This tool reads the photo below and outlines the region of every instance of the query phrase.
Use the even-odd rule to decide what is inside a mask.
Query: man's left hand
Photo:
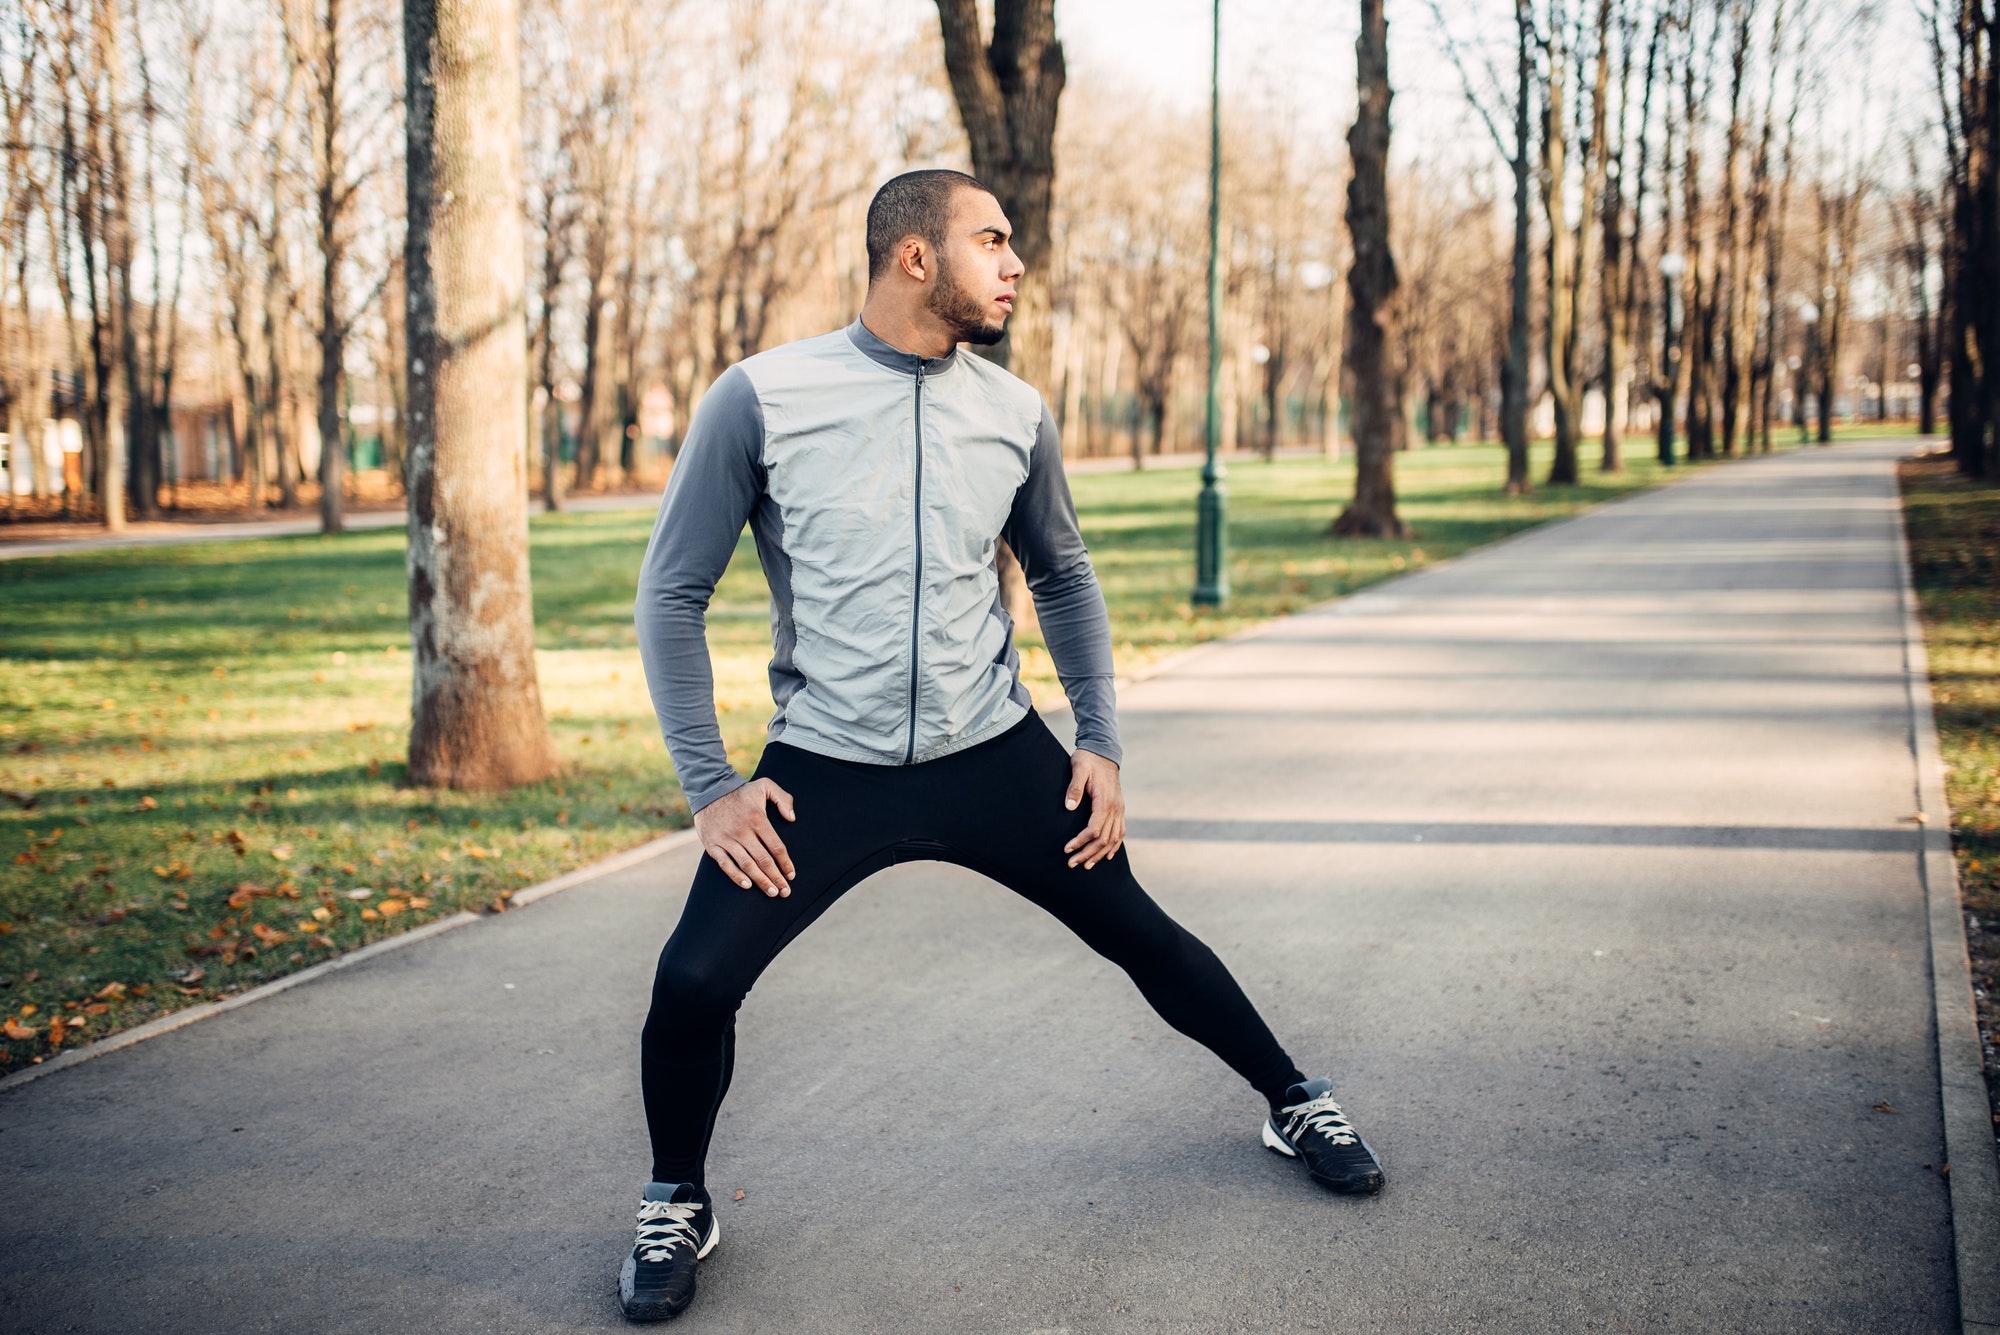
[[[1072,779],[1065,796],[1065,807],[1074,811],[1086,796],[1090,804],[1090,823],[1064,847],[1070,867],[1092,868],[1100,861],[1114,855],[1122,845],[1125,829],[1125,804],[1122,794],[1118,764],[1104,757],[1080,748],[1072,754]]]

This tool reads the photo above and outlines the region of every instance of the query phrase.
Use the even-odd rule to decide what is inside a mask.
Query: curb
[[[176,1011],[0,1078],[0,1095],[40,1078],[285,991],[368,960],[493,916],[464,911],[376,942],[222,1000]],[[510,907],[522,907],[562,891],[648,860],[695,841],[693,828],[666,835],[509,896]]]
[[[1964,922],[1944,786],[1944,770],[1935,727],[1925,643],[1912,576],[1899,480],[1892,477],[1904,636],[1916,810],[1929,818],[1920,828],[1919,874],[1926,895],[1945,1157],[1961,1322],[1966,1335],[2000,1330],[2000,1174],[1978,1030]]]

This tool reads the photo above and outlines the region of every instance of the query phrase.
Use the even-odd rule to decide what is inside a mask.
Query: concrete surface
[[[1946,1331],[1957,1327],[1922,885],[1918,875],[1891,461],[1900,448],[1875,444],[1722,467],[1195,655],[1124,697],[1135,862],[1157,897],[1221,953],[1309,1072],[1328,1072],[1388,1168],[1381,1198],[1336,1199],[1257,1144],[1258,1102],[1219,1062],[1159,1024],[1124,980],[1009,893],[956,869],[908,865],[859,888],[780,959],[743,1010],[736,1081],[710,1161],[725,1234],[680,1329],[712,1331]],[[0,1095],[0,1324],[13,1331],[557,1331],[619,1328],[613,1283],[646,1165],[635,1051],[653,956],[673,924],[695,854],[685,850]]]

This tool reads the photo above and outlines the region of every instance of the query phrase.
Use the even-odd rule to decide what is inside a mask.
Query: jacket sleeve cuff
[[[1122,765],[1122,748],[1115,738],[1079,734],[1076,743],[1076,749],[1090,752],[1111,761],[1115,765]]]
[[[713,802],[746,785],[747,780],[732,770],[727,777],[698,790],[686,792],[691,815],[701,810]]]

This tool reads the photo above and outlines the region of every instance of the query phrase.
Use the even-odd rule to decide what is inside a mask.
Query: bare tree
[[[1573,32],[1559,4],[1550,25],[1543,101],[1541,183],[1548,233],[1546,275],[1548,287],[1547,372],[1555,419],[1555,447],[1549,475],[1550,485],[1571,485],[1578,482],[1584,384],[1580,359],[1584,294],[1596,268],[1597,202],[1603,193],[1607,161],[1606,142],[1611,59],[1609,36],[1613,0],[1598,0],[1595,21],[1590,32],[1589,60],[1593,71],[1587,126],[1580,131],[1569,122],[1568,78],[1583,68],[1582,32]],[[1569,217],[1569,145],[1577,143],[1579,205],[1574,223]]]
[[[937,0],[946,69],[970,146],[973,171],[995,194],[1014,227],[1013,244],[1025,267],[1007,338],[985,352],[1046,393],[1049,388],[1050,275],[1050,219],[1055,171],[1054,145],[1058,106],[1067,76],[1063,50],[1055,31],[1054,0],[994,0],[991,40],[983,34],[976,0]]]
[[[409,0],[405,7],[407,227],[405,257],[409,359],[408,561],[414,679],[409,775],[413,784],[494,789],[547,778],[560,768],[541,705],[535,666],[525,498],[525,344],[522,312],[525,260],[522,232],[519,25],[514,0]]]
[[[1949,368],[1949,417],[1953,454],[1962,473],[1983,478],[2000,473],[2000,17],[1989,0],[1945,0],[1930,11],[1929,20],[1933,61],[1945,135],[1951,195],[1951,230],[1946,256],[1946,358]]]
[[[1507,451],[1506,493],[1521,496],[1532,490],[1529,455],[1530,377],[1532,318],[1530,313],[1534,101],[1537,37],[1532,0],[1513,0],[1513,87],[1510,94],[1490,62],[1482,62],[1483,82],[1475,78],[1471,60],[1453,35],[1453,25],[1438,0],[1431,0],[1431,10],[1468,99],[1485,125],[1510,172],[1513,185],[1512,241],[1506,350],[1501,366],[1501,432]],[[1510,132],[1503,134],[1499,123],[1507,120]]]
[[[1382,0],[1361,0],[1357,44],[1357,115],[1347,139],[1353,169],[1346,214],[1354,255],[1348,278],[1350,300],[1346,356],[1354,390],[1353,432],[1356,445],[1356,484],[1353,499],[1331,526],[1334,536],[1403,538],[1409,531],[1396,512],[1393,472],[1394,453],[1403,445],[1403,369],[1395,364],[1398,278],[1391,247],[1386,165],[1390,139],[1387,24]]]
[[[1935,434],[1937,396],[1941,381],[1944,308],[1932,291],[1932,273],[1940,268],[1941,209],[1937,192],[1925,182],[1914,137],[1908,143],[1911,182],[1895,205],[1897,283],[1908,300],[1918,374],[1918,432],[1923,435]]]

